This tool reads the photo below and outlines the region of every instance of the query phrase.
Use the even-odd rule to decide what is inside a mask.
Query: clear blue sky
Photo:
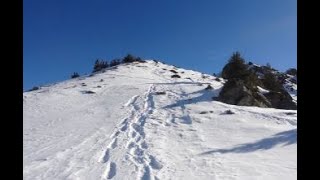
[[[23,85],[24,89],[68,79],[74,71],[82,74],[91,72],[95,58],[101,58],[109,60],[118,57],[122,57],[129,53],[148,59],[152,58],[162,60],[167,63],[211,74],[219,72],[234,51],[240,51],[246,61],[250,61],[261,64],[270,63],[272,67],[283,71],[291,67],[296,67],[297,62],[297,0],[23,0]]]

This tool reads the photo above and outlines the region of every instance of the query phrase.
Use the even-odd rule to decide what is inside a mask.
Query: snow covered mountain
[[[224,179],[297,179],[297,111],[231,105],[212,100],[212,96],[217,98],[225,80],[216,81],[216,77],[190,70],[180,68],[153,61],[148,61],[144,63],[122,64],[91,76],[82,77],[42,87],[38,90],[23,93],[23,175],[25,180],[76,179],[85,180],[108,179],[137,179],[141,180],[192,179],[207,180]],[[213,89],[206,88],[209,84]]]

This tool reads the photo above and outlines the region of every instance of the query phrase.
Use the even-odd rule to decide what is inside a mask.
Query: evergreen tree
[[[258,91],[257,86],[261,86],[262,83],[261,82],[257,75],[254,72],[250,71],[249,71],[247,75],[243,77],[244,83],[246,86],[247,87],[251,89],[252,90],[257,91],[257,89]]]
[[[140,62],[144,62],[140,57],[138,57],[134,59],[136,60],[134,61]]]
[[[267,69],[272,70],[271,64],[269,63],[266,64]]]
[[[121,60],[117,58],[118,59],[114,59],[111,61],[109,66],[111,67],[121,64]]]
[[[100,70],[100,61],[101,60],[97,59],[94,64],[93,71],[94,72],[96,72]]]
[[[290,75],[294,75],[293,76],[297,75],[297,69],[293,68],[291,68],[287,70],[286,73]]]
[[[80,76],[77,72],[74,72],[71,76],[71,78],[76,78]]]
[[[282,86],[280,82],[277,78],[272,72],[269,72],[265,74],[263,79],[262,80],[263,85],[266,89],[274,91],[280,91],[282,88]]]
[[[95,62],[93,70],[93,72],[96,72],[106,68],[110,66],[109,65],[107,61],[105,61],[97,59]]]
[[[248,67],[250,66],[247,64],[245,64],[245,61],[241,56],[239,52],[235,52],[231,57],[228,62],[224,67],[221,73],[221,76],[226,79],[231,80],[229,79],[238,80],[242,80],[246,86],[248,88],[254,91],[256,91],[258,85],[261,85],[261,83],[259,79],[256,74],[251,70]]]
[[[125,63],[131,63],[135,61],[136,61],[136,59],[133,55],[129,54],[127,56],[123,58],[122,62]]]
[[[222,78],[229,79],[235,78],[244,79],[244,77],[248,75],[249,71],[248,72],[248,67],[245,63],[245,61],[241,56],[239,52],[235,52],[231,57],[228,62],[224,67],[221,74]]]
[[[110,67],[109,66],[109,65],[107,61],[108,60],[102,62],[102,69]]]

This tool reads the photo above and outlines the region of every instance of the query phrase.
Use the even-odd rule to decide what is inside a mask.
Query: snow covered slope
[[[283,85],[283,86],[291,96],[293,99],[293,101],[297,103],[297,83],[296,85],[297,80],[297,76],[292,76],[288,74],[286,75],[290,78],[285,79],[285,81]]]
[[[219,82],[212,76],[152,61],[121,65],[90,77],[72,79],[45,87],[39,90],[23,93],[23,115],[24,119],[23,136],[24,151],[23,174],[25,180],[76,179],[85,180],[108,179],[137,179],[141,180],[172,179],[197,179],[201,180],[230,179],[296,179],[297,157],[297,130],[297,111],[266,108],[234,106],[211,100],[213,96],[218,96],[224,81]],[[214,89],[205,90],[209,83]],[[181,78],[170,78],[174,74],[181,76]]]

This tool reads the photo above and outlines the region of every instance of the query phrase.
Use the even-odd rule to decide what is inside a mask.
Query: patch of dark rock
[[[99,86],[98,84],[97,88],[101,88],[100,84]]]
[[[297,84],[297,81],[294,79],[292,78],[288,80],[291,82]]]
[[[234,112],[230,110],[227,110],[221,114],[226,114],[230,115],[231,114],[236,114]]]
[[[214,88],[210,85],[209,85],[204,89],[206,90],[210,90]]]
[[[137,59],[137,62],[142,63],[146,63],[146,61],[144,60],[139,59],[138,61]]]
[[[219,97],[212,97],[212,100],[217,101],[219,101]]]
[[[37,86],[34,86],[34,87],[26,91],[32,91],[39,90],[41,88]]]
[[[221,79],[219,78],[214,79],[219,82],[221,82]]]
[[[249,88],[245,85],[244,81],[237,79],[229,79],[222,89],[219,95],[218,100],[225,103],[230,104],[244,106],[250,106],[267,107],[271,107],[271,105],[267,98],[265,97],[254,89]]]
[[[177,71],[173,70],[168,70],[173,73],[179,73]]]
[[[202,111],[198,114],[207,114],[209,112],[205,111]]]
[[[260,93],[255,86],[249,87],[243,80],[237,79],[229,79],[222,89],[218,97],[219,101],[229,104],[244,106],[270,107],[281,109],[297,110],[297,105],[293,101],[292,97],[290,95],[286,90],[282,89],[278,91],[271,91],[267,93],[263,94]]]
[[[155,92],[156,95],[163,95],[167,93],[164,92]]]
[[[166,68],[162,68],[164,70],[168,70]]]
[[[180,76],[175,74],[176,75],[172,75],[171,78],[182,78]]]
[[[288,115],[296,115],[296,113],[292,112],[288,112],[284,114]]]
[[[84,94],[94,94],[95,92],[88,90],[84,90],[86,91],[80,91]]]
[[[288,92],[284,90],[282,90],[279,92],[272,91],[263,95],[269,100],[272,105],[272,107],[282,109],[295,110],[297,109],[297,105],[294,103],[292,98]]]

